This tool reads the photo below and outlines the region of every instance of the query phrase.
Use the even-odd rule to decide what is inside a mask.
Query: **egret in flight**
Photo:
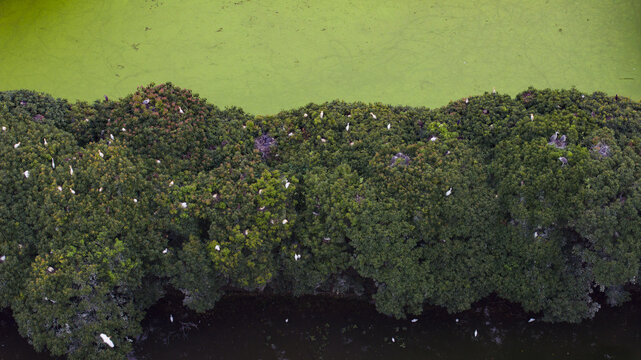
[[[110,338],[106,334],[102,333],[101,332],[100,336],[103,342],[112,348],[114,347],[114,345]]]

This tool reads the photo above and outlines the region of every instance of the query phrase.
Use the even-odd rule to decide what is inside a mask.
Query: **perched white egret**
[[[157,159],[156,162],[158,164],[162,163],[161,162],[161,161]]]
[[[449,188],[449,189],[446,193],[445,195],[447,196],[451,195],[452,191],[452,188]]]
[[[14,144],[14,149],[16,149],[20,146],[21,142],[17,142],[19,143]]]
[[[100,336],[103,342],[112,348],[114,347],[114,345],[110,338],[106,334],[102,333],[101,332]]]
[[[70,187],[70,192],[73,194],[75,194],[75,191],[71,188]]]
[[[538,236],[538,232],[534,232],[534,238],[537,238]]]
[[[345,129],[347,130],[345,131],[349,131],[350,125],[350,123],[348,122]]]
[[[410,321],[413,323],[415,323],[419,320],[415,318]]]
[[[478,336],[478,332],[476,329],[474,332],[474,337],[477,337]]]
[[[249,231],[247,228],[244,232],[244,234],[246,237],[249,233]]]
[[[124,132],[127,130],[123,127],[122,129],[121,127],[121,131]]]
[[[456,317],[455,322],[458,323],[459,321],[458,317],[457,319]]]
[[[264,189],[259,189],[259,192],[257,193],[262,194],[263,190]]]
[[[4,126],[2,126],[2,131],[6,131],[6,127]]]
[[[294,135],[293,132],[289,132],[291,133],[288,133],[289,138],[290,137]]]
[[[51,159],[52,169],[55,169],[55,163],[53,158]]]
[[[332,240],[331,239],[330,237],[324,237],[323,240],[324,242],[328,242]]]
[[[73,169],[71,165],[69,165],[70,171],[69,170],[71,176],[72,174],[73,176]]]
[[[47,146],[48,144],[46,140],[46,138],[43,138],[44,145]]]
[[[531,121],[535,120],[534,119],[534,116],[531,112],[530,117]]]
[[[285,323],[288,323],[288,318],[286,318],[285,321]]]
[[[133,199],[134,203],[137,203],[139,201],[135,198]]]
[[[62,187],[60,186],[59,186],[56,188],[60,191],[62,191]]]
[[[348,114],[347,117],[350,118],[351,118],[351,114]]]
[[[290,182],[286,181],[285,186],[285,188],[288,188],[290,184]]]
[[[162,252],[163,254],[167,254],[168,252],[168,248],[165,248]]]
[[[396,341],[394,337],[392,337],[391,340],[394,344],[395,342]]]
[[[170,314],[170,322],[173,323],[173,316],[174,315]]]
[[[568,164],[568,160],[564,157],[560,157],[558,158],[560,162],[561,160],[562,166],[564,166]]]
[[[187,203],[185,202],[181,202],[180,205],[182,208],[187,208]]]
[[[52,267],[50,265],[47,269],[47,272],[52,273],[56,270]]]
[[[103,158],[104,158],[104,154],[99,150],[99,152],[98,152],[100,157]]]
[[[149,104],[150,100],[148,98],[144,100],[143,101],[142,103],[146,105]]]
[[[303,113],[305,114],[303,115],[305,118],[309,116],[308,115],[307,113]]]
[[[288,220],[286,219],[285,218],[282,222],[283,225],[288,223]]]
[[[180,114],[184,114],[184,112],[179,105],[179,112]]]
[[[217,193],[215,194],[214,194],[211,196],[215,199],[217,199],[218,195]]]
[[[376,115],[374,113],[370,112],[370,116],[371,115],[373,119],[377,119]]]
[[[111,140],[115,140],[113,134],[110,134],[110,136]]]
[[[99,190],[99,192],[102,192],[103,188],[104,187],[100,187]]]
[[[301,257],[301,255],[299,254],[295,254],[294,257],[295,261],[298,261]]]
[[[321,111],[320,116],[321,120],[324,116],[324,112],[322,111]]]
[[[354,144],[353,140],[351,143],[350,141],[350,146],[353,146]]]
[[[438,139],[436,136],[432,136],[430,139],[430,141],[434,142],[435,141]]]
[[[220,251],[221,250],[220,245],[215,245],[215,249],[216,251]]]
[[[4,262],[6,260],[6,256],[5,255],[1,255],[3,256],[0,256],[0,262]]]
[[[30,173],[29,173],[28,169],[27,171],[24,171],[23,174],[25,177],[25,178],[29,178]]]
[[[528,321],[528,323],[531,323],[535,321],[535,318],[530,318]]]
[[[326,143],[327,140],[325,138],[321,138],[321,142]]]
[[[389,123],[388,122],[387,129],[389,130],[391,128],[391,124]]]
[[[169,184],[170,187],[174,185],[174,181],[172,180]]]
[[[465,98],[465,103],[468,104],[469,103],[469,99],[467,98]]]
[[[259,208],[259,211],[264,211],[265,207],[266,206],[263,206]]]

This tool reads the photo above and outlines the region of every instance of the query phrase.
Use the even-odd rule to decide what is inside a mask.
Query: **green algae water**
[[[538,88],[575,88],[587,92],[598,90],[638,100],[641,96],[641,1],[635,0],[539,0],[529,1],[507,0],[297,0],[0,0],[0,91],[24,88],[47,92],[57,97],[92,101],[104,96],[121,97],[140,85],[170,81],[181,87],[191,89],[218,106],[237,105],[254,114],[269,114],[310,103],[336,99],[434,107],[442,106],[451,100],[492,90],[513,95],[531,85]]]

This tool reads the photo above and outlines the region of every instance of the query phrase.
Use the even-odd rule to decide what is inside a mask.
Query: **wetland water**
[[[433,107],[443,106],[452,100],[493,90],[514,95],[531,85],[540,88],[577,88],[584,92],[600,91],[640,99],[641,92],[641,0],[539,0],[529,1],[507,0],[216,0],[0,0],[0,91],[23,88],[47,92],[57,97],[92,101],[106,95],[115,98],[134,92],[137,86],[168,81],[196,92],[218,106],[237,105],[254,114],[269,114],[310,103],[335,99]]]
[[[429,309],[414,322],[408,320],[396,320],[377,313],[373,305],[357,301],[306,297],[301,298],[229,296],[220,301],[212,312],[198,316],[183,309],[178,298],[163,301],[152,308],[143,324],[145,330],[144,339],[135,346],[137,359],[228,359],[232,360],[309,359],[381,359],[537,359],[641,359],[641,294],[637,293],[632,301],[618,308],[603,307],[594,319],[578,324],[547,324],[538,320],[528,323],[531,314],[524,313],[520,307],[490,298],[475,304],[471,310],[451,316],[441,308]],[[0,359],[49,359],[46,355],[34,353],[25,340],[18,337],[14,322],[6,315],[1,315],[2,331],[0,335]],[[479,336],[473,337],[476,329]],[[175,320],[170,322],[170,314]]]

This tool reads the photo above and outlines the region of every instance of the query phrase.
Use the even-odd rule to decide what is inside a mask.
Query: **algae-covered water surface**
[[[0,5],[0,91],[23,88],[48,92],[57,97],[92,101],[103,96],[120,97],[139,85],[168,81],[193,90],[219,106],[237,105],[254,114],[266,114],[306,104],[340,98],[346,100],[410,105],[441,106],[454,99],[493,90],[513,94],[531,85],[540,88],[576,88],[588,92],[598,90],[639,99],[641,94],[641,2],[637,0],[600,1],[432,0],[299,0],[181,0],[1,0]]]

